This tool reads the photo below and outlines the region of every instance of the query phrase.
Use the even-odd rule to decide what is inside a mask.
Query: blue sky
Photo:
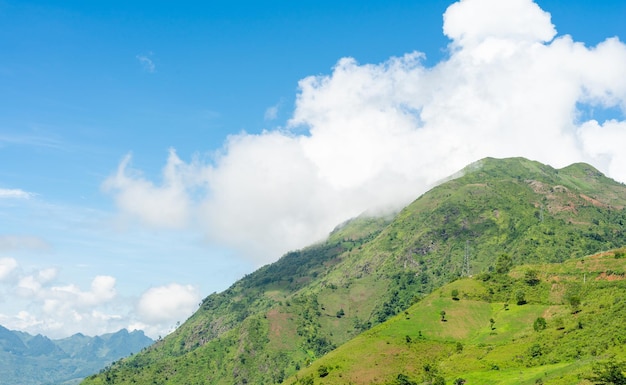
[[[560,167],[575,161],[587,161],[619,181],[626,182],[624,161],[626,92],[625,3],[618,1],[524,1],[467,0],[448,10],[453,1],[368,1],[166,2],[0,1],[0,325],[60,337],[79,331],[92,334],[139,326],[155,337],[190,315],[200,299],[290,250],[321,239],[338,223],[358,214],[398,208],[464,165],[486,156],[524,156]]]

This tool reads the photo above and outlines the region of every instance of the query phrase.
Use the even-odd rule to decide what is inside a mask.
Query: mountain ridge
[[[154,342],[141,331],[135,330],[131,332],[125,329],[112,333],[91,337],[78,333],[66,338],[53,340],[41,334],[33,335],[20,331],[12,331],[0,325],[0,377],[4,385],[31,385],[75,383],[121,358],[138,352]]]
[[[390,219],[363,216],[337,227],[325,242],[288,253],[276,262],[251,273],[221,293],[214,293],[205,298],[197,312],[173,333],[141,354],[115,364],[101,375],[87,378],[85,384],[129,384],[135,382],[224,384],[279,383],[364,331],[402,312],[437,288],[460,277],[493,271],[498,256],[506,255],[511,264],[559,262],[626,245],[626,186],[609,179],[589,165],[575,164],[558,170],[523,158],[492,159],[487,158],[467,166],[452,178],[423,194]]]

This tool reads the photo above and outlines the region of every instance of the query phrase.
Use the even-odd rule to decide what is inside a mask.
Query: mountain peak
[[[476,174],[480,177],[490,176],[509,177],[516,178],[522,176],[533,177],[531,176],[544,177],[555,175],[556,170],[550,166],[531,160],[522,157],[500,158],[486,157],[470,164],[461,170],[462,175]]]

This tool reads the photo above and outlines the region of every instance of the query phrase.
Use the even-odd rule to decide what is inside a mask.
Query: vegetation
[[[477,277],[458,280],[435,291],[408,309],[409,316],[399,315],[367,331],[300,371],[299,375],[305,376],[319,365],[336,368],[326,377],[315,381],[315,385],[332,384],[394,384],[398,383],[499,384],[626,384],[626,330],[622,327],[626,321],[626,279],[607,278],[606,271],[622,271],[626,266],[623,262],[616,262],[614,255],[624,248],[556,264],[546,264],[514,267],[505,279],[483,280]],[[502,300],[527,284],[522,271],[528,267],[541,271],[537,289],[528,294],[528,305],[511,305],[509,311],[503,311]],[[565,295],[571,287],[580,287],[581,311],[572,314]],[[452,288],[459,290],[465,299],[455,302],[448,296]],[[451,316],[443,324],[432,312],[444,311]],[[287,378],[284,384],[293,384],[293,378]],[[407,336],[412,338],[412,344],[406,344]],[[494,334],[493,324],[498,325]]]
[[[592,370],[593,370],[593,374],[590,378],[594,383],[599,384],[606,384],[621,385],[626,384],[626,377],[624,374],[624,369],[625,365],[622,363],[616,363],[613,359],[605,362],[599,362],[594,364]]]
[[[595,307],[595,318],[588,315],[589,287],[598,266],[612,266],[603,273],[608,277],[624,277],[623,251],[612,253],[610,261],[597,258],[583,263],[583,256],[626,245],[626,187],[607,178],[588,165],[576,164],[559,170],[520,158],[501,160],[487,159],[467,167],[461,176],[430,190],[392,218],[357,218],[337,227],[325,242],[286,255],[278,261],[250,274],[222,293],[214,293],[203,300],[198,311],[176,331],[141,354],[119,362],[101,374],[90,377],[85,384],[193,384],[352,383],[434,382],[461,380],[471,385],[487,375],[471,366],[464,358],[482,357],[481,365],[515,384],[520,367],[544,368],[551,373],[562,370],[568,373],[586,364],[581,362],[569,368],[569,355],[558,358],[559,349],[566,349],[569,336],[592,332],[599,313],[605,314],[610,307]],[[357,342],[369,341],[353,357],[369,367],[356,377],[349,375],[350,361],[326,361]],[[546,280],[546,265],[574,260],[583,268],[554,273],[568,283]],[[548,347],[542,338],[552,334],[568,332],[563,344]],[[594,358],[608,350],[593,340],[596,356],[585,346],[577,356]],[[525,343],[515,348],[500,348],[499,342],[514,338]],[[389,322],[403,324],[401,334],[385,335]],[[532,323],[541,316],[548,322],[545,330],[534,332]],[[329,370],[322,378],[316,370],[322,363]],[[447,355],[458,358],[454,363],[441,359]],[[497,348],[504,350],[492,358],[491,351]],[[618,290],[612,280],[606,290]],[[443,293],[438,289],[451,281]]]

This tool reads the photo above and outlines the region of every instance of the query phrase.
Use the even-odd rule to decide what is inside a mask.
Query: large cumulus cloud
[[[378,64],[361,64],[350,58],[340,59],[329,75],[312,76],[301,80],[292,119],[284,126],[256,135],[243,133],[231,136],[209,163],[184,162],[172,151],[164,169],[164,182],[159,185],[136,176],[127,160],[105,184],[114,195],[122,211],[152,225],[204,226],[208,239],[234,248],[261,263],[276,259],[282,252],[308,244],[325,236],[338,222],[368,210],[396,208],[409,202],[441,179],[481,157],[523,156],[559,167],[578,161],[590,162],[617,180],[626,181],[626,164],[620,143],[626,143],[626,45],[612,37],[592,48],[565,35],[558,36],[548,13],[530,0],[464,0],[450,6],[444,15],[443,31],[450,40],[448,57],[432,67],[425,67],[419,51]],[[619,111],[615,119],[593,120],[584,112],[590,109]]]

